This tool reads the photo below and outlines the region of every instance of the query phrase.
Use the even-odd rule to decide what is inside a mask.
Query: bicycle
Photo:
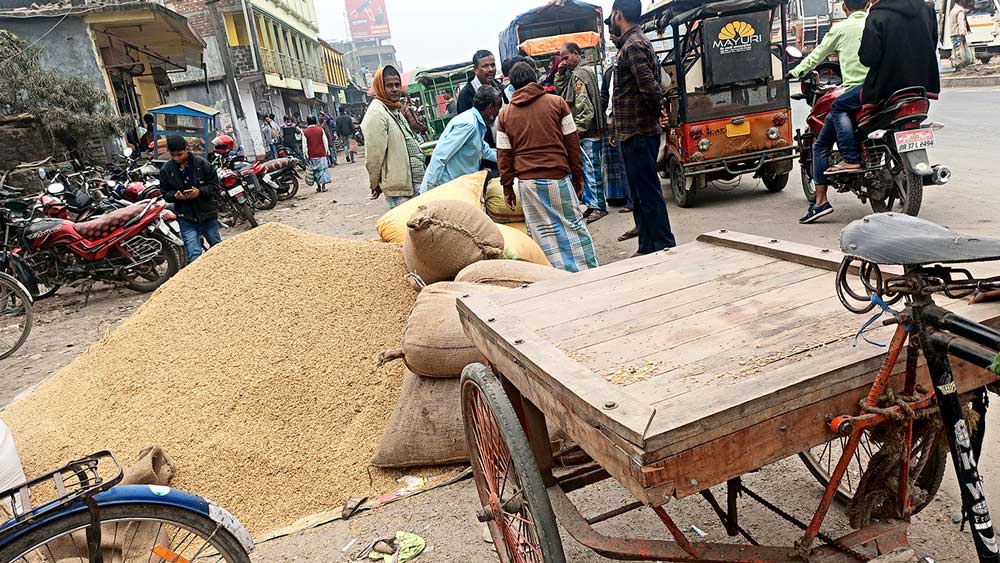
[[[969,270],[948,265],[1000,260],[1000,240],[964,236],[928,221],[904,215],[888,213],[873,215],[847,225],[840,241],[845,255],[837,275],[837,296],[847,309],[860,315],[880,310],[864,327],[872,325],[884,312],[893,316],[883,324],[897,326],[878,377],[862,405],[863,415],[835,417],[828,422],[832,431],[850,437],[827,489],[836,488],[866,432],[887,421],[895,420],[903,423],[903,455],[894,462],[899,464],[899,516],[905,518],[914,512],[907,489],[924,468],[913,464],[914,419],[936,406],[959,483],[964,516],[970,525],[979,563],[1000,563],[1000,550],[977,468],[982,442],[982,427],[987,405],[984,388],[974,391],[972,395],[961,395],[953,377],[950,355],[1000,376],[1000,332],[946,310],[933,302],[937,293],[951,299],[963,299],[974,292],[1000,289],[1000,276],[977,280]],[[898,359],[905,349],[906,381],[903,392],[897,395],[888,385]],[[918,354],[923,354],[933,390],[920,389],[917,380]],[[970,431],[964,406],[971,404],[979,423]],[[884,274],[879,265],[903,266],[902,274]],[[848,279],[855,274],[864,289],[855,290]],[[891,308],[901,301],[906,305],[900,312]]]
[[[67,562],[93,563],[170,562],[248,563],[254,542],[238,520],[224,509],[198,496],[164,486],[148,485],[118,485],[123,476],[121,466],[110,452],[102,451],[70,463],[61,468],[0,494],[0,513],[12,514],[13,518],[0,526],[0,563],[44,563]],[[37,498],[38,506],[31,505]]]
[[[0,360],[7,358],[19,349],[26,341],[31,331],[33,325],[32,300],[31,294],[16,278],[0,271]]]

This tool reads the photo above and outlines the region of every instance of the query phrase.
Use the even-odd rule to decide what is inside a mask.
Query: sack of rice
[[[503,189],[499,178],[492,178],[487,184],[485,192],[485,208],[488,215],[497,223],[513,223],[524,222],[524,214],[516,180],[514,186],[514,190],[516,197],[516,203],[513,209],[509,208],[505,200]]]
[[[504,239],[495,223],[477,207],[459,201],[435,201],[422,206],[409,218],[403,249],[404,260],[409,271],[418,274],[427,284],[453,279],[461,269],[477,261],[502,258],[504,249]]]
[[[402,356],[407,368],[415,374],[426,377],[458,378],[467,364],[482,361],[482,355],[465,333],[461,323],[456,303],[462,295],[477,293],[493,293],[506,290],[497,286],[452,282],[443,282],[427,286],[419,294],[404,328],[402,338],[401,351],[384,353],[385,360]]]
[[[515,260],[494,260],[477,262],[466,267],[456,276],[455,281],[460,282],[494,285],[504,287],[515,288],[541,281],[560,278],[570,275],[569,272],[528,262]]]
[[[0,419],[0,491],[5,491],[25,482],[26,478],[16,447],[13,435],[8,427]],[[0,501],[0,509],[6,508],[8,515],[13,511],[14,507],[9,505],[5,506]]]
[[[403,377],[400,399],[386,426],[371,462],[377,468],[402,468],[453,464],[467,461],[469,456],[462,418],[459,378],[447,379],[421,377],[406,370]]]
[[[504,258],[515,260],[520,260],[546,266],[552,266],[539,245],[526,234],[515,226],[524,224],[501,224],[497,223],[496,226],[499,230],[504,240]]]
[[[400,243],[404,242],[406,230],[406,223],[419,207],[434,201],[443,201],[448,200],[461,201],[479,208],[488,171],[484,170],[476,173],[463,176],[428,191],[401,204],[385,213],[377,222],[376,229],[382,241]]]

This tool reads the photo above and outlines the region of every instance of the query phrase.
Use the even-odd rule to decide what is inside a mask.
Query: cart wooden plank
[[[508,292],[460,299],[459,309],[466,331],[490,362],[641,500],[660,505],[671,496],[683,496],[831,438],[815,418],[850,408],[873,380],[885,351],[853,337],[866,319],[843,309],[835,294],[835,273],[843,256],[836,251],[719,230],[677,248]],[[974,320],[990,324],[1000,322],[1000,303],[971,305],[939,299],[938,303]],[[893,329],[887,326],[865,334],[872,340],[888,343]],[[700,472],[679,468],[692,460],[725,459],[726,463],[705,463]],[[981,370],[959,370],[968,386],[980,381]],[[976,265],[976,275],[992,275],[1000,264]]]

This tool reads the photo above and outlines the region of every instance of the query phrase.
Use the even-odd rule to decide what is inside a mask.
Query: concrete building
[[[396,48],[388,41],[392,41],[389,36],[382,37],[371,37],[331,43],[335,48],[343,53],[351,80],[360,88],[365,91],[369,89],[375,73],[380,66],[390,64],[401,69],[401,64],[396,55]]]
[[[13,32],[39,49],[41,65],[58,73],[85,79],[100,90],[106,91],[109,99],[120,115],[131,116],[136,126],[142,125],[141,117],[148,109],[162,104],[172,75],[201,66],[205,44],[189,26],[186,18],[157,2],[148,1],[120,2],[95,0],[3,0],[0,4],[0,28]]]
[[[192,69],[183,76],[175,77],[169,101],[194,101],[223,111],[221,123],[231,127],[248,155],[266,156],[267,147],[262,138],[260,116],[272,114],[279,120],[286,116],[305,116],[315,111],[330,92],[323,65],[323,52],[319,38],[314,0],[167,0],[176,11],[188,17],[194,30],[206,43],[205,69]]]

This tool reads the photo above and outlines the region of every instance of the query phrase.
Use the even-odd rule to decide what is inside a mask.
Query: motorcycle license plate
[[[238,186],[228,190],[229,195],[233,197],[237,197],[240,196],[244,194],[244,189],[240,186]]]
[[[726,135],[730,138],[750,135],[751,132],[750,121],[745,121],[739,125],[730,123],[726,125]]]
[[[901,131],[894,134],[898,152],[902,153],[929,148],[935,146],[935,139],[933,130],[929,129],[916,129],[918,130]]]

